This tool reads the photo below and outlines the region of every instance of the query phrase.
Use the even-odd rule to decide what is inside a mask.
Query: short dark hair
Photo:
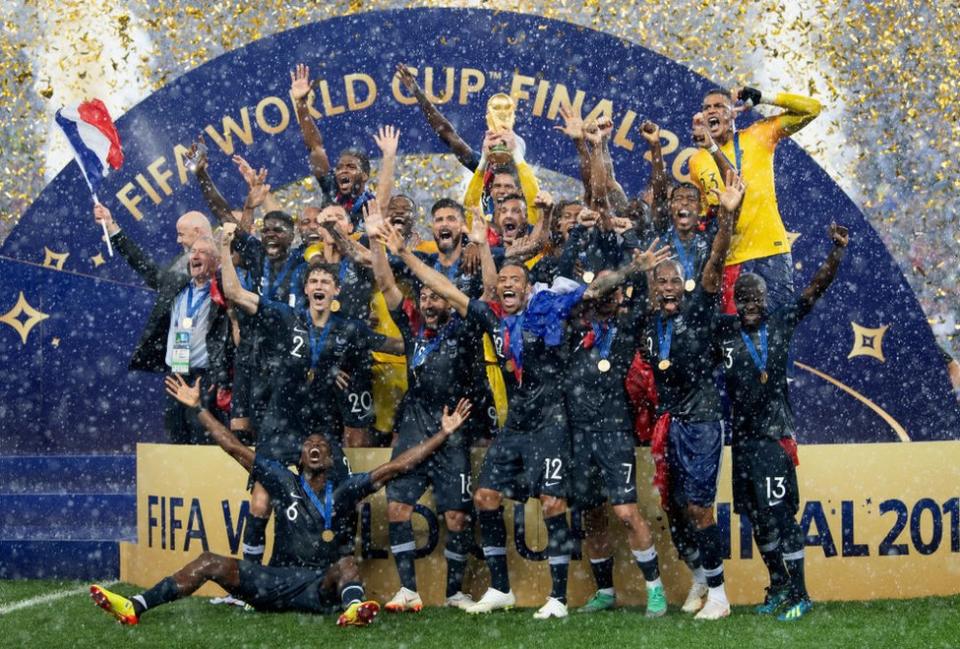
[[[446,197],[444,197],[436,201],[431,208],[431,216],[435,215],[438,210],[443,209],[455,209],[460,215],[462,220],[465,216],[464,206],[456,200]]]
[[[506,203],[508,201],[514,200],[518,200],[522,202],[526,205],[526,199],[522,194],[518,193],[513,193],[505,196],[500,200],[500,204]]]
[[[294,218],[289,214],[280,210],[274,210],[264,214],[263,221],[272,220],[281,221],[292,229],[294,226]]]
[[[302,277],[300,290],[301,295],[305,289],[306,284],[310,276],[316,272],[322,272],[330,275],[333,279],[335,285],[339,287],[340,283],[339,274],[339,267],[335,264],[329,264],[321,259],[312,258],[308,263],[308,266]]]
[[[491,170],[491,176],[505,174],[509,174],[514,178],[515,182],[519,182],[517,175],[517,167],[512,163],[504,163],[494,166]]]
[[[531,275],[530,270],[521,259],[514,257],[507,257],[503,262],[498,272],[504,268],[513,266],[522,269],[527,285],[531,282]]]
[[[697,193],[698,198],[701,197],[701,193],[699,187],[693,183],[684,181],[676,184],[671,187],[668,196],[668,200],[672,200],[676,192],[681,189],[688,189],[692,190]]]
[[[703,95],[703,99],[711,95],[721,95],[733,102],[734,100],[732,93],[728,89],[717,87],[707,92]]]
[[[565,199],[567,200],[562,200],[556,204],[554,211],[558,214],[567,207],[572,205],[583,206],[583,202],[578,199]]]
[[[347,156],[351,156],[357,158],[362,172],[369,176],[371,171],[370,161],[368,155],[357,147],[349,147],[341,151],[340,157]]]
[[[416,212],[418,207],[416,202],[413,198],[405,194],[399,193],[391,196],[387,202],[388,207],[391,201],[398,198],[406,200],[411,204],[414,212]]]

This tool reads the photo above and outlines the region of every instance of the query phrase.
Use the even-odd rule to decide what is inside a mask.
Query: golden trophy
[[[495,133],[502,134],[512,133],[515,121],[515,113],[516,105],[512,97],[503,93],[498,93],[491,96],[487,103],[486,121],[489,130]],[[513,154],[506,144],[501,142],[491,146],[487,157],[489,162],[495,165],[501,165],[511,162],[513,158]]]

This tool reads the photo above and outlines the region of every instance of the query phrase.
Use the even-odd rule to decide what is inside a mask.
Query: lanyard
[[[662,314],[657,316],[656,329],[658,341],[658,355],[661,361],[669,361],[673,329],[673,318],[668,319],[665,332],[664,330]]]
[[[766,368],[768,355],[767,332],[767,328],[766,323],[762,323],[759,329],[760,350],[758,351],[749,334],[742,329],[740,331],[740,335],[755,365],[762,375],[766,375]]]
[[[739,140],[740,132],[735,132],[733,139],[733,143],[737,173],[742,177],[742,151]],[[727,160],[728,164],[730,164],[729,158],[726,158],[726,155],[721,152]]]
[[[327,478],[325,493],[325,502],[321,503],[320,499],[309,485],[302,474],[300,480],[303,491],[307,494],[319,514],[323,517],[325,530],[331,530],[333,511],[333,483]]]
[[[501,328],[504,345],[507,351],[508,359],[507,369],[513,371],[515,377],[518,382],[522,381],[523,338],[522,334],[524,314],[520,314],[506,317],[502,320]]]
[[[316,333],[316,329],[313,324],[312,318],[308,312],[306,316],[309,329],[309,341],[311,353],[311,368],[317,367],[324,345],[325,341],[329,334],[330,329],[336,318],[335,314],[330,314],[326,323],[318,336]]]
[[[695,273],[694,262],[694,254],[688,251],[679,236],[676,228],[672,227],[671,229],[673,242],[673,246],[680,262],[684,270],[685,278],[692,279]]]
[[[339,285],[342,287],[349,265],[349,260],[345,258],[341,260],[339,265],[338,280]]]
[[[204,303],[209,297],[210,289],[210,285],[208,284],[203,288],[198,291],[198,299],[196,303],[193,302],[193,283],[192,281],[188,284],[188,288],[186,296],[186,317],[191,320],[200,309]]]
[[[269,299],[274,299],[274,289],[282,286],[293,265],[295,255],[288,253],[288,257],[282,268],[280,273],[276,278],[272,277],[272,268],[269,259],[264,258],[263,275],[261,281],[262,285],[267,286],[263,296]]]
[[[425,330],[423,325],[420,326],[415,347],[415,351],[411,364],[413,369],[419,368],[425,363],[429,355],[439,347],[441,341],[445,339],[454,325],[454,321],[452,317],[451,320],[441,329],[435,332],[433,336],[428,339],[425,335]]]
[[[617,329],[615,325],[593,323],[591,324],[594,335],[595,345],[601,358],[606,359],[609,355]]]

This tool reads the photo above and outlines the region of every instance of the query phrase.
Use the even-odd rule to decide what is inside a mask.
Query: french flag
[[[74,106],[65,107],[57,111],[55,119],[70,143],[92,192],[94,195],[108,172],[107,166],[117,170],[123,162],[123,154],[118,134],[107,109],[103,102],[97,98]]]

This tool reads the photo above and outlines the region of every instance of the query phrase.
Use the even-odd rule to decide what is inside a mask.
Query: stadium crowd
[[[609,149],[612,123],[563,109],[559,126],[579,155],[583,194],[558,200],[541,190],[514,124],[514,102],[507,94],[489,99],[486,136],[479,151],[466,144],[402,64],[396,72],[435,132],[473,175],[463,198],[437,196],[429,211],[433,241],[421,241],[414,231],[418,205],[394,188],[400,132],[384,125],[374,138],[382,160],[376,188],[370,188],[371,162],[365,151],[349,148],[332,161],[309,110],[310,70],[301,64],[291,74],[291,92],[319,196],[299,214],[285,213],[271,194],[267,171],[233,157],[250,190],[242,207],[231,205],[214,186],[202,138],[190,150],[190,164],[218,230],[204,213],[188,212],[176,224],[184,255],[162,268],[118,227],[105,205],[94,208],[116,249],[159,295],[130,367],[168,374],[165,424],[172,443],[217,443],[249,472],[250,514],[243,527],[243,560],[206,552],[144,593],[127,599],[100,586],[90,587],[95,602],[122,622],[134,625],[147,610],[190,594],[210,579],[258,610],[342,611],[338,624],[369,624],[380,605],[366,599],[354,557],[357,502],[386,485],[390,543],[402,587],[384,607],[389,611],[420,611],[414,564],[413,507],[429,486],[446,527],[447,605],[478,614],[515,605],[507,564],[503,501],[539,498],[547,531],[551,589],[535,618],[565,617],[570,546],[569,507],[581,510],[596,593],[581,610],[592,613],[616,606],[606,505],[622,524],[647,591],[646,616],[659,617],[668,611],[651,527],[637,508],[636,445],[649,446],[673,543],[692,575],[683,611],[711,621],[730,615],[714,503],[726,426],[732,428],[734,507],[749,519],[771,581],[758,612],[794,621],[813,609],[804,581],[803,537],[797,521],[796,445],[786,377],[792,332],[831,284],[848,243],[847,229],[834,224],[825,235],[834,246],[806,288],[795,289],[790,244],[777,207],[773,163],[775,145],[815,119],[821,104],[810,98],[746,87],[708,92],[691,125],[698,152],[690,159],[690,182],[673,184],[664,169],[659,128],[648,121],[641,126],[652,164],[650,185],[641,197],[627,197],[618,182]],[[343,447],[392,445],[392,460],[368,473],[351,473]],[[463,574],[478,537],[491,585],[477,602],[462,591]],[[740,131],[736,114],[762,102],[782,109]],[[266,525],[275,516],[274,551],[263,566]],[[487,446],[478,477],[471,474],[470,448]]]

